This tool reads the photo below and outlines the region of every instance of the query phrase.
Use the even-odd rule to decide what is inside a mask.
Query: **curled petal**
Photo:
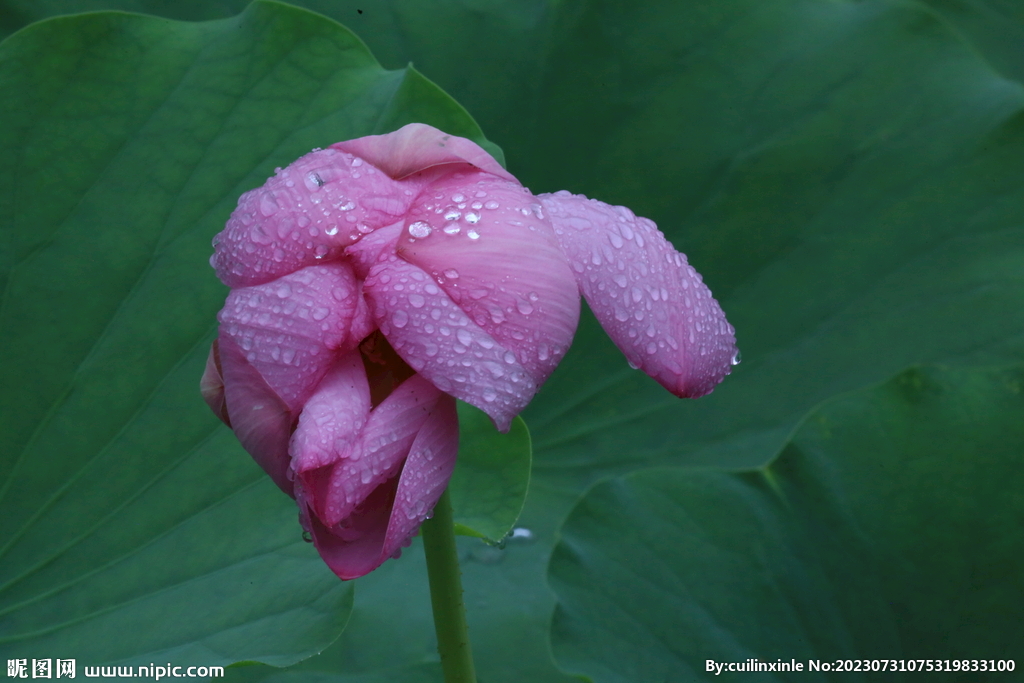
[[[576,274],[578,286],[605,330],[634,367],[640,368],[674,394],[683,397],[700,397],[710,392],[730,371],[736,355],[734,330],[699,274],[687,263],[685,255],[677,252],[650,220],[637,217],[625,207],[615,207],[584,197],[563,192],[539,197],[549,213],[559,242]]]
[[[302,477],[296,479],[295,490],[303,527],[310,532],[319,553],[331,569],[342,579],[354,579],[366,574],[400,551],[433,508],[450,479],[458,451],[458,425],[454,399],[441,394],[426,413],[412,439],[405,441],[404,464],[400,462],[390,475],[368,490],[367,494],[340,523],[332,524],[318,517],[310,494]]]
[[[336,259],[345,248],[374,230],[394,222],[404,215],[415,193],[390,178],[383,172],[352,155],[335,149],[324,149],[305,155],[269,179],[263,186],[242,195],[224,230],[214,240],[215,252],[210,261],[222,282],[230,287],[252,286],[265,283],[305,267]]]
[[[399,256],[430,274],[456,304],[497,343],[514,354],[537,385],[542,384],[558,364],[571,343],[579,317],[579,294],[576,281],[538,200],[518,184],[483,173],[453,175],[428,186],[412,205],[396,247]]]
[[[507,431],[514,416],[522,410],[537,391],[537,383],[512,351],[504,347],[476,323],[425,273],[417,267],[392,255],[372,269],[364,284],[365,292],[370,301],[371,310],[382,332],[402,359],[439,389],[480,408],[489,414],[499,430]]]
[[[383,548],[398,483],[398,475],[377,487],[363,503],[359,510],[345,520],[345,527],[328,528],[312,511],[309,495],[301,481],[297,481],[295,489],[303,527],[310,532],[317,551],[328,566],[339,578],[346,580],[357,578],[368,573],[384,562],[390,555],[383,555]]]
[[[293,415],[286,405],[248,361],[244,350],[230,337],[221,332],[218,345],[225,390],[225,405],[233,430],[244,448],[286,494],[293,496],[293,485],[288,475],[289,465],[288,444],[291,433]]]
[[[266,284],[232,290],[219,316],[222,337],[230,337],[244,350],[248,360],[292,411],[298,412],[332,364],[336,353],[351,350],[361,341],[353,336],[353,322],[362,304],[360,286],[347,262],[335,262],[298,271]]]
[[[339,523],[352,514],[353,510],[376,488],[398,472],[419,432],[443,394],[424,378],[414,375],[402,383],[371,413],[357,440],[332,469],[328,480],[324,508],[319,514],[328,526]]]
[[[438,401],[430,415],[418,433],[412,445],[400,477],[382,554],[385,559],[407,544],[421,524],[431,512],[448,484],[456,463],[459,431],[455,400],[445,394]]]
[[[420,123],[411,123],[390,134],[363,137],[334,144],[333,148],[352,154],[369,162],[392,178],[398,180],[427,169],[449,164],[469,164],[494,175],[511,180],[516,180],[495,159],[476,143],[464,138],[449,135],[431,126]]]
[[[308,471],[332,465],[347,455],[369,417],[371,408],[370,391],[361,355],[357,350],[339,357],[303,408],[296,428],[290,442],[291,467],[298,476]]]

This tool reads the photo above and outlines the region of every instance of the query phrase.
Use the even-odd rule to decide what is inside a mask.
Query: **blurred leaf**
[[[742,662],[752,658],[804,662],[804,672],[766,675],[766,680],[831,680],[830,675],[807,673],[808,659],[1014,659],[1024,638],[1024,526],[1024,472],[1019,465],[1024,443],[1024,366],[979,370],[914,367],[881,386],[830,401],[809,415],[778,458],[765,468],[735,474],[720,470],[650,469],[596,485],[568,516],[548,573],[559,600],[552,628],[553,648],[564,668],[604,681],[716,680],[716,674],[705,672],[705,660]],[[1020,673],[970,676],[969,680],[1022,680]],[[889,673],[874,675],[881,680],[915,679],[921,675]],[[958,673],[932,674],[935,680],[958,680]]]
[[[97,14],[52,20],[32,26],[0,45],[0,187],[0,302],[0,557],[0,651],[17,658],[75,657],[86,663],[167,661],[224,664],[243,659],[286,665],[320,651],[344,628],[352,603],[352,585],[339,582],[301,539],[294,504],[273,486],[202,403],[197,388],[225,292],[207,265],[211,244],[240,194],[314,146],[391,129],[416,119],[486,143],[466,111],[412,69],[385,72],[354,35],[314,13],[261,1],[233,19],[197,25],[122,14]]]
[[[345,22],[391,67],[411,62],[459,99],[509,153],[509,169],[537,192],[568,189],[629,207],[652,218],[703,273],[737,328],[744,361],[711,398],[680,402],[628,367],[588,314],[584,316],[573,350],[526,414],[536,447],[530,493],[519,524],[534,531],[534,542],[499,552],[463,538],[462,547],[484,560],[470,559],[464,575],[481,675],[492,681],[567,681],[548,663],[546,632],[552,601],[543,576],[557,526],[585,487],[600,477],[658,464],[710,463],[757,466],[778,452],[802,416],[823,399],[883,380],[913,362],[948,360],[972,364],[1021,357],[1024,265],[1021,88],[991,71],[997,59],[961,25],[959,35],[919,4],[878,0],[854,3],[729,1],[715,4],[666,0],[600,3],[592,0],[408,1],[309,0],[303,4]],[[362,581],[350,629],[325,655],[324,670],[338,670],[351,659],[368,671],[434,657],[426,594],[419,592],[416,544],[388,575],[377,572]],[[220,6],[189,3],[161,8],[158,3],[120,7],[158,11],[220,11]],[[412,601],[397,608],[396,584]],[[6,6],[32,9],[25,0],[7,0]],[[378,644],[401,642],[401,655]]]
[[[1013,0],[922,0],[930,7],[959,30],[999,73],[1019,81],[1024,81],[1024,6]]]
[[[458,533],[482,538],[497,543],[510,534],[522,510],[529,485],[531,462],[530,438],[528,428],[521,418],[516,417],[508,434],[501,434],[495,429],[486,413],[460,401],[458,405],[460,428],[460,440],[457,464],[449,485]]]

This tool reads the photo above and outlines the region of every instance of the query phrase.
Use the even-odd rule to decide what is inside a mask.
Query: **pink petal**
[[[335,352],[344,352],[356,347],[361,338],[353,338],[353,321],[361,305],[360,287],[348,263],[340,261],[300,270],[266,284],[232,290],[218,317],[221,323],[221,336],[228,336],[240,345],[249,361],[292,410],[297,412],[333,363]]]
[[[332,469],[327,486],[325,506],[321,513],[324,523],[331,526],[350,516],[352,512],[373,490],[396,474],[404,461],[415,438],[443,395],[440,391],[423,378],[414,375],[401,384],[378,406],[371,412],[359,438]]]
[[[406,224],[403,220],[378,230],[346,249],[345,254],[351,264],[357,276],[361,279],[365,279],[371,268],[379,262],[394,254],[397,246],[398,240]]]
[[[518,184],[483,173],[453,175],[429,185],[412,205],[396,249],[402,258],[429,273],[460,308],[502,347],[513,352],[538,387],[547,379],[569,347],[578,322],[580,301],[577,283],[538,200]]]
[[[459,440],[459,427],[455,400],[449,396],[443,396],[438,402],[417,435],[401,473],[382,554],[385,559],[407,544],[424,520],[431,512],[448,484],[455,466]]]
[[[295,491],[303,527],[310,532],[319,553],[331,569],[342,579],[352,579],[365,575],[393,556],[406,544],[436,503],[451,476],[458,450],[458,422],[453,398],[437,393],[437,400],[426,413],[412,439],[404,439],[407,449],[393,474],[369,490],[365,498],[338,524],[332,525],[317,517],[310,493],[301,477],[296,479]],[[418,388],[436,391],[425,382]]]
[[[212,344],[203,375],[200,381],[200,388],[201,394],[213,413],[230,428],[230,420],[228,416],[224,395],[224,385],[220,367],[220,363],[218,347],[218,342],[215,338]]]
[[[372,269],[363,285],[381,331],[406,363],[441,390],[476,406],[487,412],[500,430],[507,431],[514,416],[523,409],[537,390],[537,384],[515,355],[469,318],[429,276],[417,267],[392,255]]]
[[[347,455],[370,415],[371,406],[369,385],[361,354],[357,351],[352,351],[338,358],[302,409],[297,426],[290,442],[291,467],[295,473],[300,475],[306,471],[331,465]]]
[[[581,196],[563,192],[539,196],[550,217],[562,248],[575,271],[579,287],[604,329],[633,366],[640,368],[673,393],[682,397],[698,397],[709,393],[730,371],[736,355],[734,329],[698,273],[687,263],[685,255],[678,253],[650,220],[637,217],[625,207],[615,207]]]
[[[347,153],[332,148],[307,154],[276,174],[261,187],[242,195],[224,230],[214,240],[215,252],[210,261],[222,282],[230,287],[252,286],[265,283],[302,268],[338,258],[344,248],[376,229],[391,224],[404,215],[415,193],[374,167]]]
[[[358,578],[377,568],[390,556],[382,553],[398,480],[397,475],[373,490],[357,511],[346,520],[343,527],[328,528],[312,513],[308,495],[301,482],[296,481],[296,498],[299,503],[300,517],[304,528],[311,533],[312,539],[321,557],[332,571],[343,580]]]
[[[258,371],[247,361],[245,352],[235,341],[221,330],[218,345],[225,390],[225,403],[233,430],[245,449],[285,493],[293,496],[293,486],[288,477],[289,464],[288,445],[293,420],[293,416],[284,403],[263,379]]]
[[[449,135],[431,126],[420,123],[411,123],[394,132],[384,135],[368,136],[334,144],[332,147],[352,154],[365,160],[397,180],[432,167],[451,164],[469,164],[489,173],[511,180],[516,180],[500,164],[476,143],[464,138]]]

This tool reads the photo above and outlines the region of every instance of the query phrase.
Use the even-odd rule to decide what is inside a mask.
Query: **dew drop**
[[[465,217],[466,222],[473,224],[477,223],[480,219],[480,215],[476,213],[467,213]]]
[[[450,221],[456,221],[460,219],[462,215],[461,212],[455,209],[449,209],[444,215],[445,220]]]
[[[269,217],[275,214],[279,210],[279,206],[271,193],[263,193],[260,198],[259,207],[260,213],[265,217]]]
[[[418,294],[410,294],[408,299],[411,306],[415,308],[421,308],[425,305],[425,301],[424,297]]]
[[[460,193],[457,193],[452,196],[452,201],[456,203],[463,202],[466,200],[465,196]]]
[[[456,331],[456,337],[460,343],[467,347],[471,345],[472,341],[472,335],[466,330],[461,328]]]
[[[313,309],[312,314],[313,319],[317,321],[321,321],[325,319],[329,314],[329,309],[325,307],[318,307]]]
[[[325,230],[325,234],[329,236],[335,236],[338,232],[338,227],[336,224],[332,224]]]
[[[472,229],[470,229],[467,233],[467,235],[470,239],[475,240],[479,239],[480,236],[478,232]]]
[[[417,221],[409,225],[408,231],[411,236],[415,238],[422,239],[427,237],[432,233],[432,228],[428,223],[421,221]]]
[[[289,297],[292,292],[290,285],[287,283],[281,283],[277,289],[276,293],[278,297],[283,299]]]
[[[491,200],[484,204],[484,208],[491,210],[499,209],[499,202]]]
[[[316,259],[321,259],[325,257],[329,252],[329,248],[325,245],[319,245],[315,247],[314,255]]]
[[[408,315],[405,311],[399,310],[393,313],[391,320],[394,326],[398,328],[402,328],[405,327],[409,319]]]
[[[455,235],[461,232],[461,227],[456,223],[450,223],[443,228],[443,233],[450,235]]]

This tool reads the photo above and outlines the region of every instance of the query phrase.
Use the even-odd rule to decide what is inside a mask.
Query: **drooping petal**
[[[333,148],[350,153],[365,160],[394,179],[402,179],[426,169],[448,164],[469,164],[489,173],[511,180],[516,180],[495,159],[478,145],[468,139],[449,135],[431,126],[420,123],[411,123],[390,134],[363,137],[334,144]]]
[[[433,411],[443,394],[424,378],[414,375],[400,385],[378,406],[374,408],[362,429],[358,439],[332,469],[327,484],[324,509],[320,512],[323,522],[329,526],[342,522],[375,489],[399,471],[417,434]]]
[[[385,559],[405,545],[430,513],[447,486],[455,466],[458,449],[459,426],[455,400],[446,395],[441,397],[418,433],[407,458],[400,477],[382,554]]]
[[[580,301],[577,283],[538,200],[518,184],[484,173],[456,173],[427,186],[411,207],[395,250],[402,258],[429,273],[455,303],[492,338],[515,355],[538,387],[547,379],[569,347],[578,322]]]
[[[347,456],[369,416],[371,408],[369,387],[361,355],[358,351],[352,351],[338,358],[303,408],[289,447],[292,469],[298,475],[313,469],[326,467]]]
[[[736,355],[734,330],[701,277],[649,219],[637,217],[625,207],[615,207],[564,191],[551,195],[540,195],[541,202],[548,211],[561,247],[575,271],[579,287],[602,326],[633,366],[641,369],[673,393],[682,397],[700,397],[710,392],[730,371]]]
[[[336,351],[342,353],[355,347],[360,340],[352,335],[352,324],[360,305],[360,287],[349,265],[342,261],[300,270],[266,284],[232,290],[218,318],[221,323],[221,336],[228,336],[240,345],[250,362],[292,411],[298,411],[333,363]]]
[[[265,283],[305,267],[337,258],[343,249],[374,230],[394,222],[404,215],[415,193],[376,168],[351,154],[334,149],[324,149],[307,154],[276,174],[262,186],[242,195],[224,230],[214,240],[215,252],[210,261],[222,282],[230,287],[252,286]]]
[[[224,384],[220,366],[220,362],[218,346],[218,340],[215,339],[212,344],[203,375],[200,381],[200,391],[205,401],[217,417],[229,427],[231,427],[224,397]]]
[[[218,348],[225,389],[225,404],[233,430],[244,448],[285,493],[293,496],[293,485],[288,476],[289,464],[288,445],[294,416],[285,404],[247,359],[245,351],[229,336],[222,331],[218,341]]]
[[[402,359],[439,389],[476,406],[489,414],[499,430],[507,431],[514,416],[522,410],[536,392],[537,384],[513,352],[500,344],[476,323],[421,269],[391,254],[371,270],[364,284],[364,290],[371,304],[371,310],[382,332]]]

